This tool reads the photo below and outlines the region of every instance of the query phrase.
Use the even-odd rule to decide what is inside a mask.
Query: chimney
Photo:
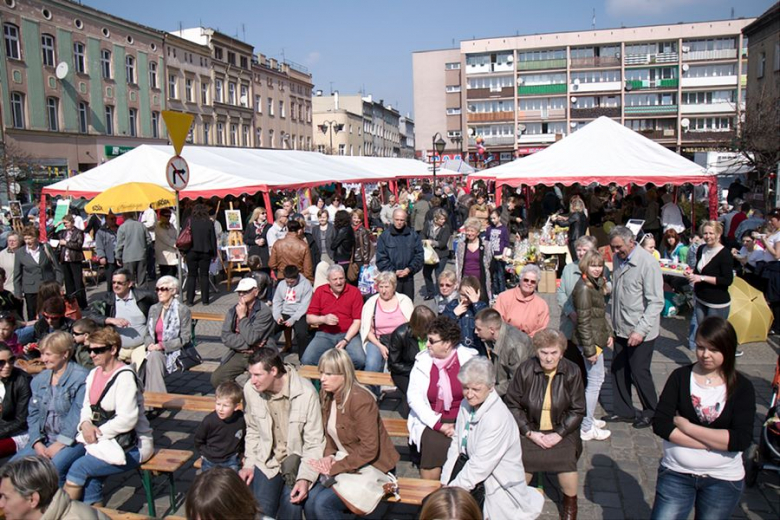
[[[333,95],[334,97],[334,111],[338,111],[339,109],[339,93],[338,91],[334,91]]]

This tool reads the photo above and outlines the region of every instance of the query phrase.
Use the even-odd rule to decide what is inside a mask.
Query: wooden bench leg
[[[156,509],[154,499],[153,484],[152,475],[150,471],[144,470],[140,470],[141,479],[144,489],[146,495],[148,511],[149,516],[156,517]]]
[[[167,474],[168,479],[169,493],[169,508],[166,512],[164,516],[170,515],[176,512],[177,499],[176,501],[176,491],[174,475],[172,472]]]

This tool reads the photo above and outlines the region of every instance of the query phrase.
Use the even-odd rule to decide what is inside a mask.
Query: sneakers
[[[595,428],[602,429],[602,430],[606,428],[606,422],[603,420],[597,419],[593,419],[593,425]]]
[[[735,353],[735,357],[740,357],[744,355],[744,351],[737,349]]]
[[[598,428],[594,426],[590,430],[586,432],[580,431],[581,439],[584,441],[597,440],[601,441],[609,438],[611,434],[611,431]]]

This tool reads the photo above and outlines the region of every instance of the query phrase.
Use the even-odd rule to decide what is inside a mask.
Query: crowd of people
[[[651,427],[664,441],[653,518],[685,517],[694,506],[702,518],[715,509],[726,517],[739,501],[744,475],[740,454],[751,444],[755,401],[750,381],[736,371],[737,337],[727,319],[734,260],[764,290],[776,316],[780,307],[780,213],[733,215],[703,222],[695,236],[686,238],[682,212],[669,208],[670,193],[652,188],[623,196],[622,190],[538,189],[529,207],[518,194],[509,194],[502,206],[492,208],[484,191],[467,192],[461,185],[427,186],[393,195],[375,192],[364,211],[352,196],[347,206],[338,194],[302,209],[283,199],[270,225],[266,207],[253,208],[244,230],[250,272],[236,284],[237,303],[226,312],[221,331],[222,359],[210,379],[215,391],[215,410],[199,424],[193,440],[204,465],[185,502],[188,518],[218,518],[222,506],[252,517],[334,519],[375,508],[400,457],[383,424],[377,403],[382,388],[360,384],[355,371],[389,372],[402,398],[399,412],[407,419],[411,459],[424,479],[439,480],[444,487],[426,499],[420,518],[536,518],[541,513],[544,497],[529,485],[536,473],[556,474],[561,491],[561,519],[577,518],[578,465],[583,443],[609,439],[611,423],[628,422],[638,429]],[[102,505],[104,479],[136,468],[154,455],[154,411],[144,407],[144,392],[166,392],[166,377],[199,362],[193,343],[192,306],[199,291],[202,305],[212,302],[210,271],[220,249],[221,227],[213,210],[198,202],[182,215],[193,237],[187,250],[177,251],[178,228],[169,211],[107,217],[90,231],[81,230],[71,215],[65,216],[56,241],[38,242],[39,230],[31,225],[6,236],[8,248],[1,252],[0,335],[0,457],[14,457],[0,472],[0,508],[52,509],[103,518],[78,504]],[[556,296],[560,309],[560,331],[549,327],[552,310],[538,291],[543,272],[531,263],[520,269],[515,286],[507,274],[505,250],[527,235],[529,227],[546,218],[568,227],[572,262],[564,267]],[[689,344],[697,361],[672,373],[659,398],[650,369],[667,290],[691,291],[692,313]],[[86,235],[93,239],[99,264],[105,266],[107,288],[87,299],[81,268]],[[663,275],[650,243],[667,259],[689,258],[688,288]],[[595,417],[605,373],[604,350],[614,349],[611,367],[613,407],[604,418]],[[609,258],[587,232],[589,224],[617,220],[608,235]],[[318,389],[285,356],[292,353],[319,372]],[[32,378],[14,363],[39,357],[45,369]],[[621,224],[642,210],[646,240]],[[368,265],[377,267],[372,292],[359,289],[360,275]],[[183,289],[177,278],[178,253],[186,259],[187,281]],[[354,474],[379,486],[356,488]],[[425,286],[415,287],[415,274],[422,273]]]

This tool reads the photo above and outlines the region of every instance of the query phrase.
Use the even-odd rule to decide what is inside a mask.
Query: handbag
[[[423,243],[424,255],[424,263],[427,265],[438,265],[440,260],[438,255],[432,246],[431,246],[427,241]]]
[[[182,230],[179,235],[176,241],[175,245],[177,249],[184,251],[188,250],[192,247],[193,241],[191,226],[191,219]]]
[[[364,516],[373,512],[386,494],[397,494],[398,486],[396,477],[391,473],[385,473],[371,465],[366,465],[354,472],[342,473],[334,477],[335,482],[331,488],[350,511],[359,516]],[[343,452],[339,452],[335,455],[337,460],[346,456]]]
[[[121,369],[113,378],[109,380],[97,401],[97,405],[90,405],[91,411],[91,422],[98,428],[116,416],[116,411],[107,411],[101,407],[102,400],[113,385],[121,372],[130,372],[136,384],[136,391],[143,391],[140,387],[138,379],[132,369]],[[138,437],[134,427],[133,429],[127,432],[117,435],[114,439],[122,449],[126,452],[137,446]]]
[[[474,410],[471,413],[471,419],[466,424],[464,435],[462,442],[463,453],[460,453],[454,464],[448,483],[451,483],[457,476],[465,466],[469,459],[467,448],[467,442],[470,425],[474,415]],[[484,481],[483,481],[476,484],[470,493],[477,503],[481,511],[484,507],[485,495],[485,490]]]
[[[346,274],[347,281],[354,283],[358,281],[360,276],[360,267],[362,266],[355,261],[355,248],[353,248],[352,254],[349,263]]]
[[[182,348],[179,355],[175,361],[175,363],[177,370],[186,371],[194,367],[202,364],[203,362],[202,358],[195,347],[191,344]]]

